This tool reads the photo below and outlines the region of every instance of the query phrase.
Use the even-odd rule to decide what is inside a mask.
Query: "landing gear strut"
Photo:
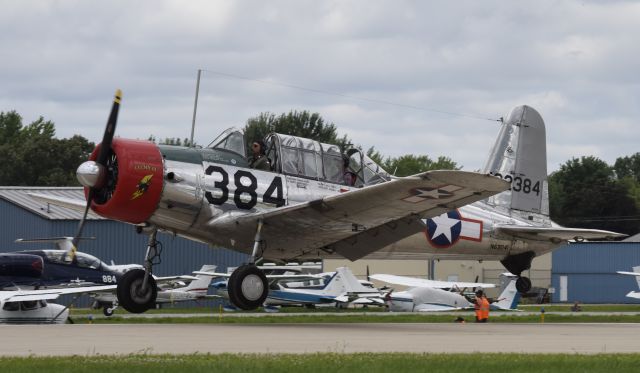
[[[532,260],[535,256],[535,253],[531,251],[522,253],[508,256],[504,259],[500,261],[506,269],[513,274],[518,276],[518,279],[516,281],[516,289],[521,293],[526,293],[531,290],[531,282],[529,278],[521,275],[522,272],[530,268]]]
[[[149,237],[149,241],[145,258],[144,269],[135,269],[127,271],[120,280],[117,286],[117,294],[118,304],[131,313],[142,313],[150,309],[155,307],[157,295],[157,286],[152,274],[152,268],[154,259],[159,258],[160,252],[158,249],[158,241],[156,240],[157,230],[153,230]]]
[[[227,287],[230,300],[232,304],[241,309],[246,310],[252,310],[261,306],[267,298],[268,292],[268,282],[266,276],[255,264],[261,240],[261,233],[263,226],[263,221],[259,219],[254,240],[254,247],[249,262],[238,267],[230,276]]]

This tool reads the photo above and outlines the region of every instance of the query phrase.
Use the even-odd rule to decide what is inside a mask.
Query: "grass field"
[[[99,372],[214,372],[303,372],[307,373],[346,372],[440,372],[555,372],[638,372],[639,354],[609,354],[587,355],[559,354],[450,354],[370,353],[347,354],[334,353],[303,354],[272,354],[266,355],[244,354],[196,355],[144,355],[56,357],[38,358],[34,357],[18,358],[0,358],[0,366],[7,372],[44,372],[53,371],[76,372],[94,371]]]

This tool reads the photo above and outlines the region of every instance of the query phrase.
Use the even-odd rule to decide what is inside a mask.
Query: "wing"
[[[267,279],[272,280],[286,280],[293,279],[291,280],[320,279],[324,277],[320,275],[308,274],[303,275],[266,275]],[[222,273],[202,271],[194,271],[193,273],[197,275],[204,275],[208,276],[229,278],[232,275],[229,273]]]
[[[475,288],[473,287],[492,288],[496,286],[494,284],[486,283],[458,282],[440,281],[393,275],[383,274],[375,274],[370,276],[372,278],[383,282],[411,287],[447,288]]]
[[[632,292],[629,292],[626,296],[631,298],[640,299],[640,292],[630,291]]]
[[[616,273],[625,275],[636,276],[640,276],[640,273],[638,272],[631,272],[621,271],[617,271]]]
[[[483,199],[507,189],[507,183],[493,176],[461,171],[431,171],[391,181],[304,203],[283,207],[265,212],[216,218],[209,222],[209,226],[234,239],[239,250],[251,247],[258,220],[263,220],[265,225],[262,235],[269,249],[264,255],[270,258],[293,258],[306,255],[328,255],[336,253],[351,260],[356,260],[391,243],[425,229],[418,219],[433,217],[455,208]]]
[[[198,278],[194,276],[184,275],[178,275],[176,276],[172,276],[156,277],[154,276],[155,281],[159,284],[162,283],[166,283],[174,281],[179,280],[191,281],[198,280]]]
[[[558,242],[573,240],[581,241],[582,240],[600,240],[617,238],[626,236],[626,235],[614,232],[602,230],[591,229],[556,227],[537,227],[510,225],[496,226],[496,233],[524,239],[533,240]]]
[[[55,289],[22,290],[10,291],[0,291],[0,301],[8,301],[12,302],[23,301],[46,300],[50,300],[58,298],[60,295],[71,294],[80,294],[84,293],[89,294],[93,294],[103,292],[111,292],[117,289],[117,285],[107,285],[103,286],[90,286]]]

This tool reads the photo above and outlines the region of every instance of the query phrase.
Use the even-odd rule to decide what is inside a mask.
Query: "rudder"
[[[500,177],[511,183],[511,189],[489,198],[487,202],[498,207],[549,216],[546,152],[546,137],[544,121],[538,112],[529,106],[524,105],[513,108],[503,123],[497,139],[489,154],[487,162],[483,172]]]

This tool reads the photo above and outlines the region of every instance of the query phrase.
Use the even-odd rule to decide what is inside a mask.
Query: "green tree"
[[[615,170],[605,162],[593,156],[577,158],[573,158],[562,165],[559,170],[549,175],[550,208],[551,217],[554,221],[567,226],[610,230],[630,234],[636,234],[639,230],[638,220],[633,218],[639,214],[640,210],[629,194],[628,186],[616,178]]]
[[[632,177],[638,182],[640,182],[640,151],[631,156],[621,157],[617,158],[613,168],[614,168],[617,177],[620,179],[627,177]]]
[[[335,124],[326,122],[318,113],[310,113],[307,111],[291,111],[288,113],[277,116],[271,113],[261,113],[256,117],[249,119],[243,129],[247,148],[248,150],[252,142],[257,139],[264,139],[269,133],[273,132],[313,139],[322,143],[334,144],[340,146],[341,149],[345,149],[350,142],[346,135],[339,138]]]
[[[390,157],[384,158],[380,152],[372,147],[368,149],[367,154],[370,158],[380,165],[388,172],[400,177],[413,175],[432,170],[448,169],[449,170],[458,170],[461,168],[456,162],[445,156],[439,156],[436,161],[432,160],[428,155],[405,155],[394,158]]]
[[[0,156],[3,161],[0,165],[0,184],[5,185],[32,186],[56,186],[79,185],[75,176],[75,171],[78,165],[86,159],[95,146],[83,137],[77,135],[69,139],[55,139],[55,124],[50,121],[46,121],[41,117],[27,126],[23,126],[21,116],[14,111],[6,113],[0,113]]]

